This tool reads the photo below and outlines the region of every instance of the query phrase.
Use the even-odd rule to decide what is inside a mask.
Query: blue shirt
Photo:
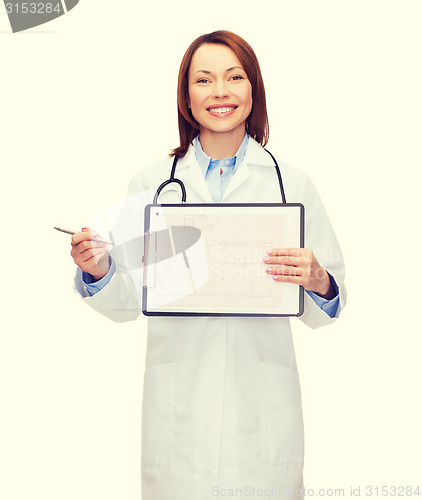
[[[238,167],[243,161],[246,151],[249,139],[249,135],[245,133],[243,140],[235,156],[231,158],[217,159],[213,160],[203,152],[198,135],[194,140],[195,155],[202,172],[205,178],[213,199],[216,203],[221,202],[225,191],[227,187]]]
[[[212,160],[203,150],[198,136],[194,139],[195,155],[201,170],[204,176],[213,199],[217,203],[221,202],[223,196],[225,191],[237,169],[244,159],[249,139],[249,135],[246,132],[244,138],[235,156],[231,158],[218,159]],[[336,297],[330,300],[326,300],[315,293],[310,291],[305,291],[323,311],[331,317],[336,315],[339,305],[338,287],[333,277],[329,274],[330,280],[334,287],[336,292]],[[93,283],[91,274],[82,272],[82,279],[85,285],[87,292],[92,296],[109,283],[116,269],[117,268],[112,258],[109,272],[100,280]]]

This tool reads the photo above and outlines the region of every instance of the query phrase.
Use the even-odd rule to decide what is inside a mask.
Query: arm
[[[318,262],[313,252],[309,249],[295,248],[286,248],[282,249],[273,249],[267,252],[268,256],[263,259],[267,266],[266,271],[275,281],[280,282],[293,283],[302,286],[307,291],[308,295],[315,303],[322,310],[332,318],[336,314],[338,307],[338,288],[334,279]]]
[[[140,312],[140,302],[131,278],[127,273],[117,271],[116,262],[109,256],[107,245],[92,241],[91,238],[100,236],[88,228],[84,228],[83,231],[72,236],[72,246],[71,255],[78,267],[75,278],[74,289],[85,301],[89,305],[102,314],[114,321],[119,322],[136,319]]]
[[[142,245],[133,248],[133,244],[142,240],[143,233],[144,208],[147,203],[151,203],[151,193],[145,191],[138,178],[136,182],[132,182],[129,188],[129,192],[123,203],[119,202],[104,209],[106,215],[105,219],[110,219],[114,221],[112,235],[113,240],[116,245],[110,250],[109,260],[101,268],[95,264],[100,261],[99,250],[93,250],[83,232],[75,235],[72,248],[72,256],[78,266],[75,278],[74,289],[88,305],[103,315],[116,322],[132,321],[138,317],[142,309],[141,299],[142,291],[142,274],[141,261],[143,249]],[[83,245],[80,252],[76,252],[76,246],[85,241]],[[86,273],[92,276],[92,283],[86,283],[91,280]],[[84,255],[85,251],[90,251],[92,255],[88,254]],[[96,251],[96,258],[92,259]]]
[[[329,324],[337,318],[345,304],[346,296],[344,284],[344,266],[342,254],[335,235],[321,200],[309,177],[306,177],[299,201],[305,206],[305,238],[307,249],[272,249],[266,259],[267,271],[276,281],[297,283],[307,290],[305,297],[304,312],[300,319],[313,328]],[[329,305],[334,310],[325,312],[324,308],[328,303],[324,299],[329,300],[336,299]],[[278,264],[272,268],[271,264]]]

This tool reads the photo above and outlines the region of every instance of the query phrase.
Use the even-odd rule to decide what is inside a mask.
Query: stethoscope
[[[170,178],[163,182],[158,188],[156,192],[153,200],[153,204],[156,205],[160,194],[163,189],[167,186],[172,183],[176,183],[180,186],[182,194],[182,203],[186,202],[186,190],[184,184],[181,180],[174,177],[178,158],[179,157],[175,156],[173,162]],[[271,157],[274,163],[275,168],[277,173],[281,195],[282,201],[285,205],[286,201],[282,179],[280,170],[276,160],[272,154],[267,149],[263,148]]]

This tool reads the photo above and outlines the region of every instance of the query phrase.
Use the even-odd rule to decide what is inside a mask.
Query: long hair
[[[258,60],[252,48],[244,39],[232,32],[223,30],[219,30],[211,33],[202,35],[192,42],[188,48],[183,58],[179,69],[177,95],[178,113],[178,121],[180,146],[171,151],[171,156],[183,157],[186,153],[194,138],[198,133],[200,126],[193,116],[188,106],[189,93],[188,78],[191,61],[196,50],[203,44],[223,44],[229,47],[235,54],[239,60],[252,86],[252,109],[246,121],[246,132],[264,147],[268,141],[269,135],[269,129],[266,105],[265,90]]]

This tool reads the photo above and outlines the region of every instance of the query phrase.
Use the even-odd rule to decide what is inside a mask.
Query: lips
[[[216,116],[226,116],[230,114],[235,111],[235,110],[238,106],[231,104],[225,104],[227,103],[220,105],[212,105],[207,108],[207,111],[212,114]]]

